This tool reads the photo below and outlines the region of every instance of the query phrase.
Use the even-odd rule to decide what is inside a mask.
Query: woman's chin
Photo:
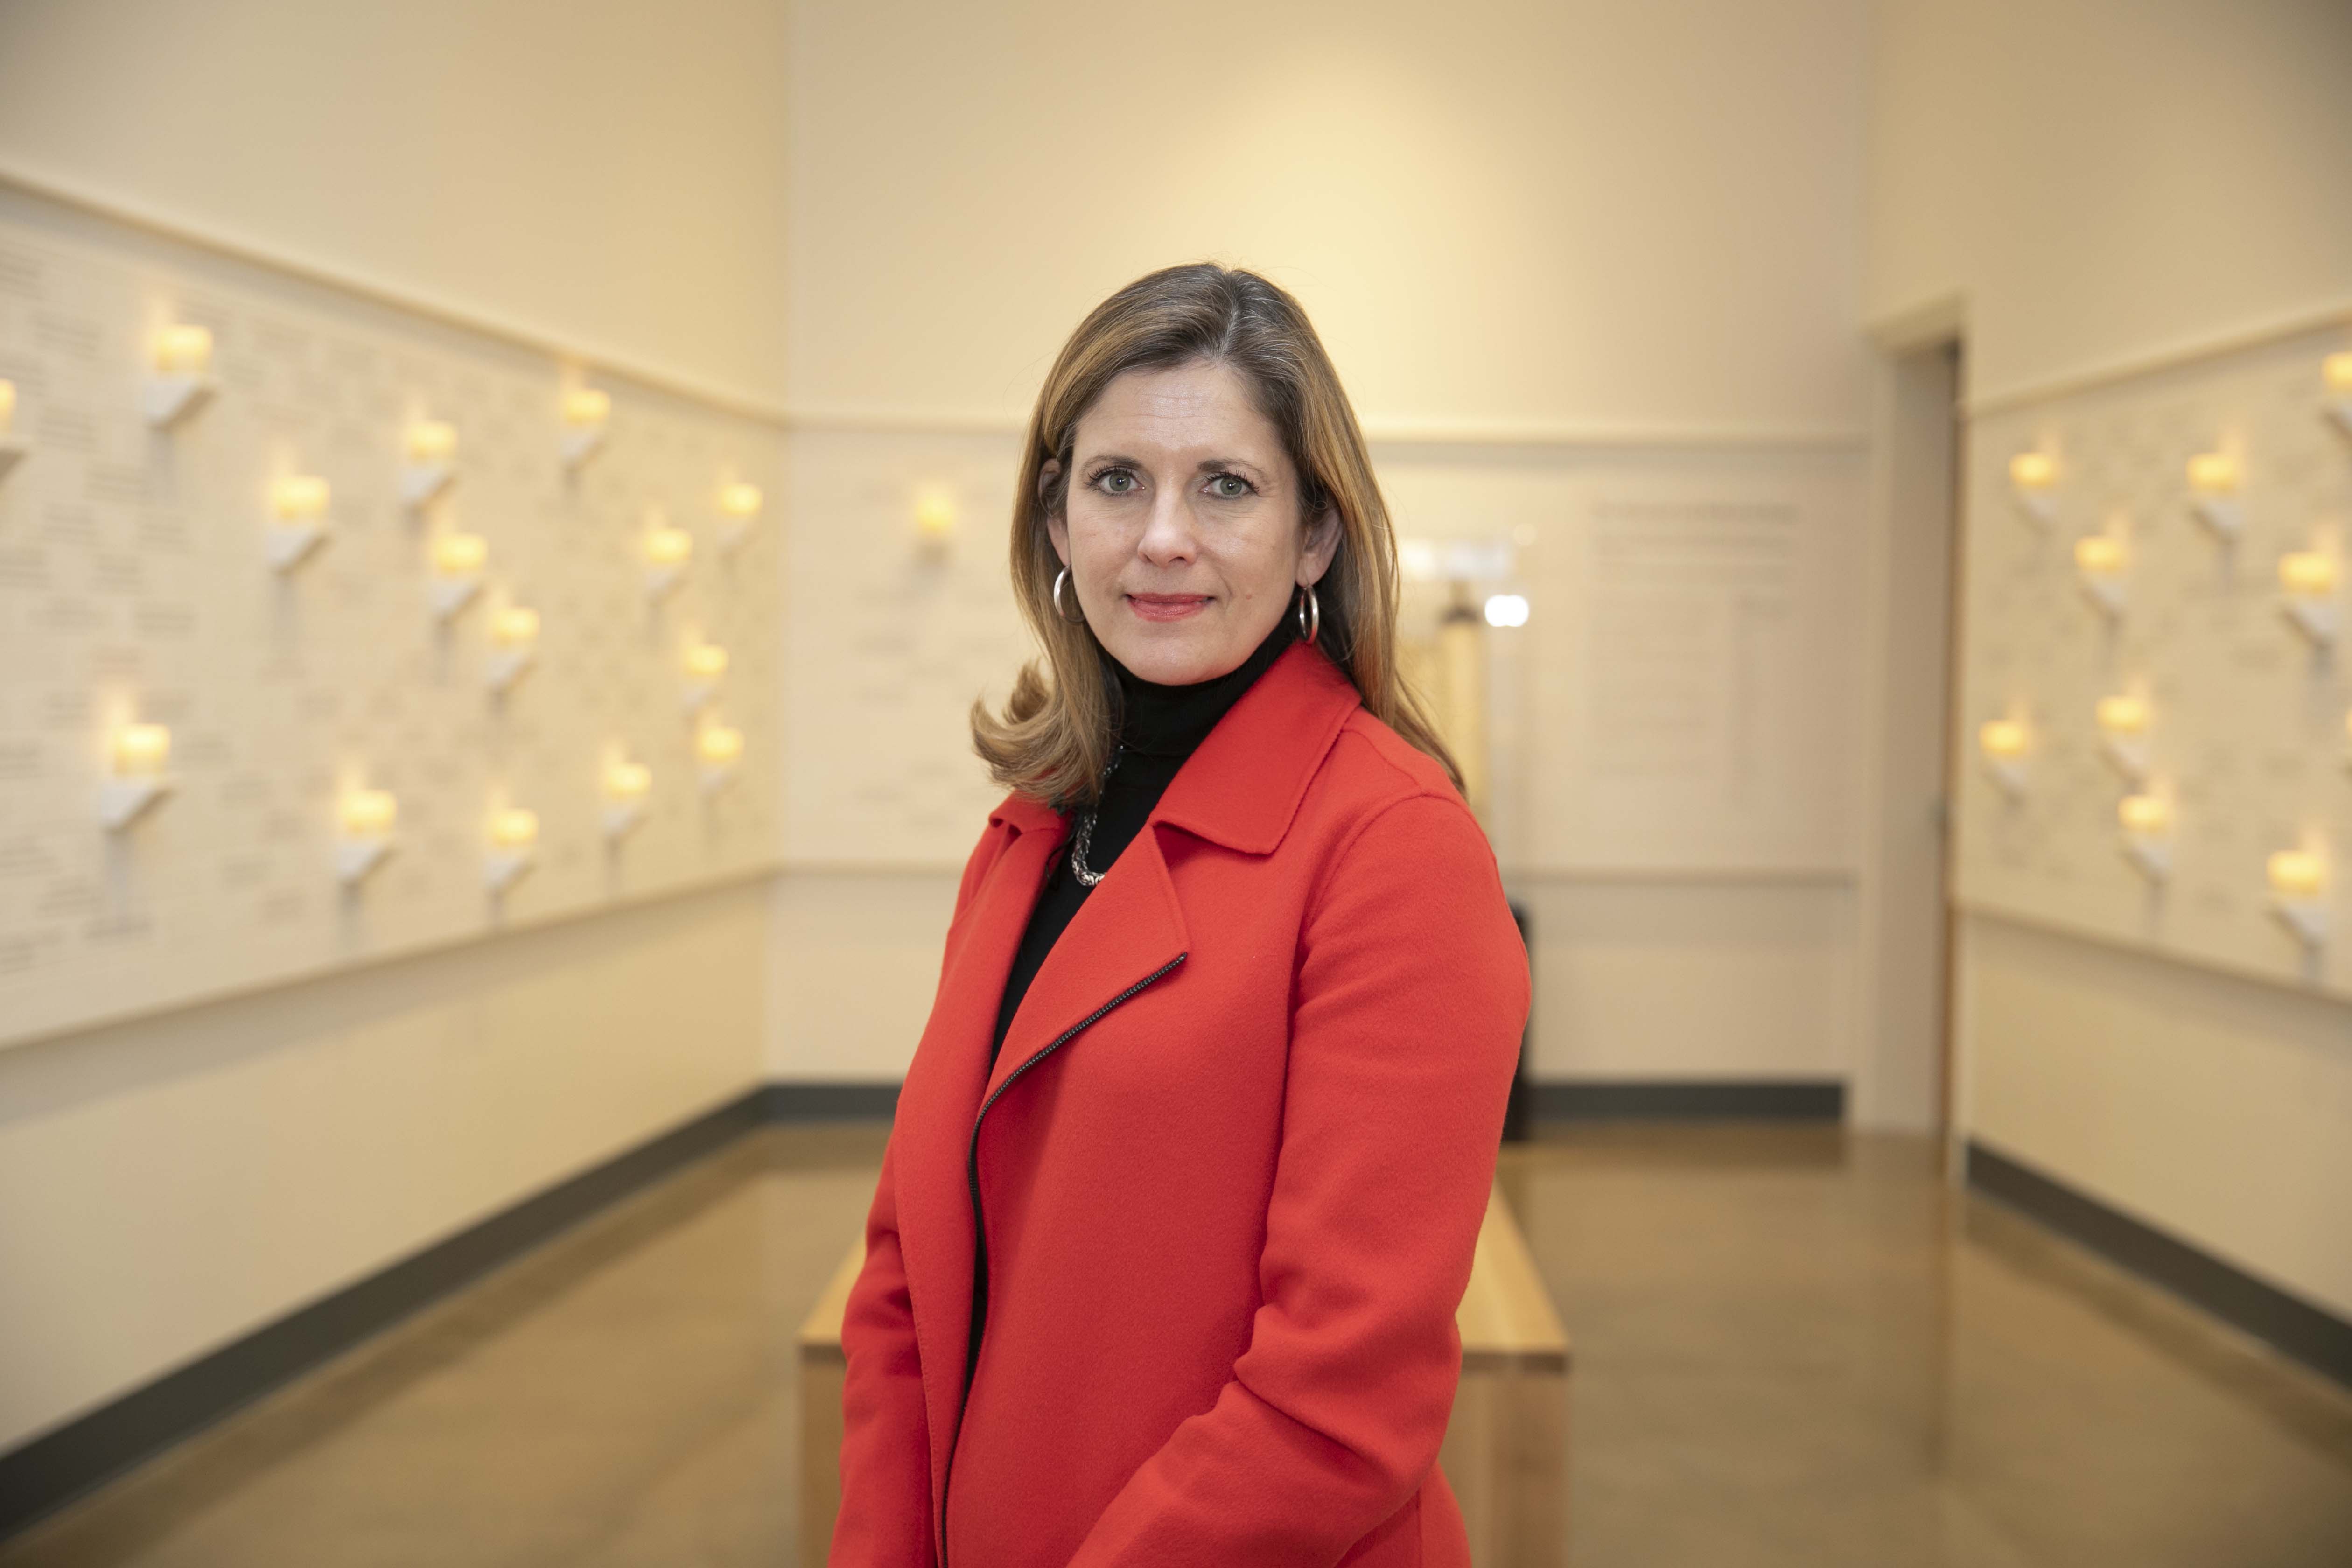
[[[1127,627],[1108,650],[1131,674],[1143,680],[1160,685],[1189,685],[1216,678],[1237,667],[1248,654],[1246,647],[1229,657],[1216,628],[1192,621],[1145,623]]]

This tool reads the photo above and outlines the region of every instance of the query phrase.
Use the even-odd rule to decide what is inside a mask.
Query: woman
[[[1098,306],[1059,354],[1030,422],[1013,529],[1013,578],[1050,668],[1024,668],[1001,718],[974,706],[974,742],[1010,795],[992,815],[961,879],[934,1006],[901,1095],[842,1333],[848,1362],[836,1564],[1467,1564],[1461,1515],[1434,1462],[1459,1374],[1454,1313],[1467,1280],[1528,1003],[1528,971],[1486,841],[1460,798],[1450,760],[1397,677],[1395,545],[1358,426],[1320,342],[1294,300],[1258,276],[1201,264],[1150,274]]]

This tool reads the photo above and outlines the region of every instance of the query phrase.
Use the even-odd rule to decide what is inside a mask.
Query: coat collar
[[[1361,703],[1350,679],[1318,647],[1294,642],[1238,700],[1180,769],[1147,819],[1244,853],[1268,854],[1279,844],[1339,729]],[[1048,804],[1015,793],[1001,802],[989,819],[1024,833],[1062,828],[1063,819]]]

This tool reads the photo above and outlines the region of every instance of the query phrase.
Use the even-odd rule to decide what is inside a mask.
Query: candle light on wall
[[[115,773],[127,777],[162,777],[169,759],[170,735],[166,726],[151,723],[131,723],[117,729],[110,750]]]
[[[265,553],[271,567],[281,574],[290,572],[327,540],[327,514],[331,493],[327,480],[313,475],[284,475],[273,480],[270,489],[270,520],[265,536]]]
[[[2216,450],[2196,456],[2188,463],[2187,479],[2192,496],[2192,510],[2199,520],[2222,542],[2233,541],[2242,531],[2243,515],[2238,494],[2242,482],[2242,468],[2234,454]]]
[[[208,373],[213,348],[212,334],[206,327],[190,324],[173,324],[161,329],[155,336],[153,349],[155,368],[162,373],[174,374],[204,374]]]
[[[919,489],[915,499],[914,516],[918,542],[927,551],[936,552],[945,551],[952,541],[956,528],[957,515],[954,495],[943,486],[931,485]]]
[[[393,834],[397,814],[395,798],[387,791],[361,788],[343,795],[339,805],[334,865],[337,879],[348,889],[358,886],[390,856],[394,847]]]
[[[2150,716],[2147,701],[2135,695],[2118,694],[2101,698],[2096,706],[2096,721],[2101,733],[2103,753],[2123,776],[2136,784],[2145,781],[2150,770],[2147,737]]]
[[[2326,389],[2323,408],[2326,416],[2347,437],[2352,437],[2352,351],[2342,351],[2327,355],[2323,364],[2323,378]]]
[[[2158,795],[2137,793],[2122,798],[2117,808],[2124,854],[2151,882],[2162,882],[2170,876],[2172,853],[2172,816],[2168,804]]]
[[[2306,899],[2318,897],[2325,889],[2325,865],[2316,854],[2302,850],[2276,851],[2269,857],[2267,864],[2268,881],[2273,892],[2282,898]]]
[[[0,379],[0,478],[4,478],[26,454],[26,446],[12,434],[17,401],[17,388],[13,381]]]
[[[208,328],[191,324],[166,325],[156,333],[151,344],[152,367],[142,384],[142,411],[148,424],[158,428],[171,428],[202,408],[216,392],[217,384],[209,373],[214,342]]]
[[[604,804],[603,822],[604,834],[608,841],[616,845],[645,820],[652,774],[646,765],[616,756],[604,765],[602,781]]]
[[[2128,563],[2128,549],[2122,537],[2105,533],[2085,536],[2076,541],[2074,551],[2079,584],[2087,599],[2110,617],[2119,616],[2125,608],[2126,597],[2126,574]]]
[[[2288,553],[2280,563],[2281,586],[2289,593],[2309,595],[2321,595],[2332,593],[2336,584],[2336,572],[2334,561],[2320,552]]]
[[[719,541],[722,551],[731,554],[747,537],[761,513],[763,503],[762,493],[757,486],[741,481],[723,485],[719,495],[720,523]]]
[[[108,830],[120,831],[171,793],[176,782],[166,773],[170,751],[170,733],[165,726],[151,723],[126,723],[115,729],[108,741],[107,769],[100,785],[100,813]]]
[[[490,618],[489,636],[491,649],[487,667],[487,684],[493,694],[505,695],[534,666],[541,616],[534,608],[510,604],[499,608]]]
[[[435,619],[446,623],[465,608],[480,591],[487,560],[487,541],[480,535],[453,531],[436,535],[430,546],[428,599]]]
[[[488,823],[488,846],[485,865],[485,881],[492,894],[501,894],[533,867],[539,826],[536,815],[528,809],[509,807],[494,811]]]
[[[645,591],[649,601],[659,601],[681,584],[692,551],[692,537],[685,530],[667,525],[656,513],[651,517],[643,545],[646,566]]]
[[[713,698],[727,669],[729,659],[724,648],[713,644],[697,643],[687,647],[682,659],[685,706],[689,714],[699,712]]]
[[[713,721],[705,723],[697,731],[696,750],[700,768],[702,791],[707,796],[721,788],[733,778],[742,755],[744,742],[740,730]]]
[[[2011,494],[2021,513],[2038,525],[2048,527],[2055,521],[2058,467],[2055,456],[2045,451],[2034,450],[2015,454],[2008,466]]]
[[[2323,946],[2328,934],[2329,910],[2326,899],[2326,869],[2323,858],[2315,852],[2297,849],[2274,852],[2269,856],[2266,867],[2271,914],[2310,951]]]
[[[2031,737],[2023,722],[2011,719],[1990,721],[1979,727],[1979,745],[1989,771],[2007,794],[2015,798],[2025,794],[2028,782],[2027,765]]]
[[[2336,560],[2322,552],[2307,551],[2286,554],[2280,560],[2278,569],[2282,595],[2279,607],[2288,622],[2316,647],[2325,647],[2334,643],[2339,630],[2340,608],[2335,598],[2338,577]]]
[[[421,510],[447,490],[456,479],[455,458],[457,432],[453,425],[442,421],[421,420],[409,426],[404,439],[405,454],[400,481],[402,502],[410,510]]]
[[[610,395],[597,388],[575,387],[565,392],[562,401],[562,433],[560,443],[561,458],[567,470],[577,470],[599,451],[604,444],[611,406]]]

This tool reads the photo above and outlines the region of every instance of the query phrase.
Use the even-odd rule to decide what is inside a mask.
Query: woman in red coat
[[[1467,1564],[1461,1515],[1434,1462],[1459,1375],[1454,1312],[1467,1280],[1528,1000],[1527,966],[1488,845],[1460,796],[1449,758],[1397,676],[1395,543],[1358,426],[1323,349],[1294,300],[1255,275],[1202,264],[1149,275],[1106,301],[1079,328],[1048,375],[1028,432],[1012,542],[1015,591],[1044,647],[999,716],[974,707],[975,743],[1009,790],[963,869],[932,1013],[904,1084],[845,1319],[845,1430],[835,1565]]]

